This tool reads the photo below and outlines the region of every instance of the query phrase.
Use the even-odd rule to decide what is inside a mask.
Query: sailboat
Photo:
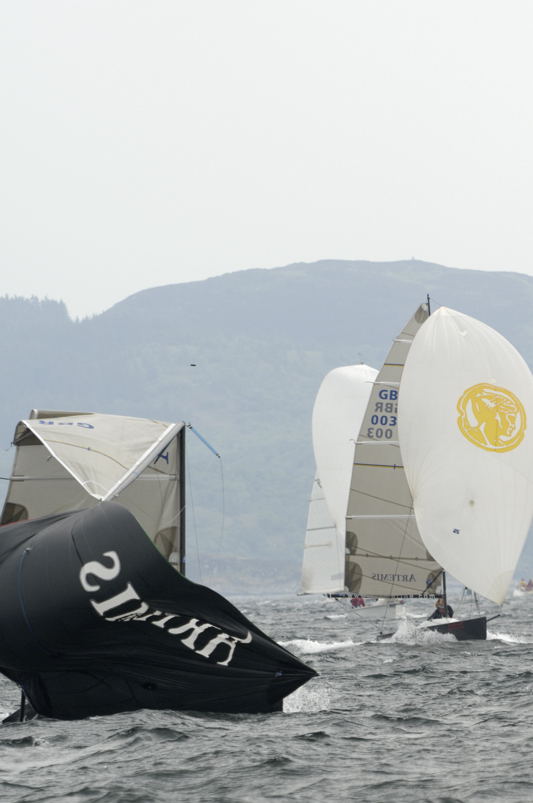
[[[496,332],[488,339],[489,328],[476,321],[471,330],[478,332],[474,343],[469,342],[473,364],[469,366],[464,334],[458,330],[454,365],[447,365],[444,356],[451,336],[444,337],[445,345],[434,346],[435,327],[445,314],[440,312],[430,318],[429,302],[421,305],[395,340],[378,375],[365,377],[366,399],[363,412],[354,404],[352,421],[358,427],[355,441],[344,436],[345,448],[352,455],[347,494],[339,494],[336,521],[341,518],[344,503],[345,530],[338,526],[333,530],[325,513],[333,509],[330,486],[339,481],[315,483],[315,497],[311,499],[304,555],[303,590],[312,593],[333,591],[333,586],[349,594],[393,600],[421,598],[446,598],[446,571],[475,591],[493,600],[484,584],[477,584],[471,572],[462,570],[462,563],[485,567],[485,561],[470,554],[450,562],[447,554],[442,555],[432,535],[437,529],[420,491],[429,470],[429,458],[418,465],[418,475],[413,473],[411,453],[420,454],[418,421],[431,416],[433,433],[442,432],[439,420],[442,409],[437,402],[448,392],[449,377],[462,375],[463,380],[476,367],[492,380],[499,349],[503,349],[499,362],[512,365],[525,387],[520,391],[530,405],[531,375],[521,356]],[[487,618],[481,615],[465,619],[446,618],[423,624],[441,633],[451,633],[458,639],[486,639]],[[524,504],[523,519],[519,522],[492,509],[492,517],[506,522],[513,531],[512,537],[500,530],[494,538],[515,540],[513,571],[529,525],[530,487],[527,483],[520,499]],[[439,501],[438,516],[445,509],[456,510],[461,501],[450,496],[452,486],[447,477],[435,485],[434,492]],[[416,360],[420,362],[426,339],[430,345],[427,359],[432,369],[409,368],[406,378],[404,365],[412,366],[411,349],[416,342]],[[530,471],[533,464],[530,442],[525,439],[518,476],[525,476],[524,460]],[[444,463],[437,449],[428,475],[434,478],[440,477]],[[461,465],[468,466],[462,455],[449,452],[449,464],[461,474]],[[489,493],[493,506],[498,498],[502,512],[510,503],[493,488]],[[471,470],[480,486],[487,481],[486,472]],[[498,572],[497,550],[496,546],[491,552],[492,570]],[[426,450],[432,442],[426,431],[421,440]],[[320,520],[316,509],[322,512],[322,527],[308,525]],[[410,390],[410,399],[406,407],[405,382]],[[501,554],[510,552],[509,547],[499,547]],[[333,452],[338,448],[332,439],[329,445]],[[525,427],[525,411],[518,424]],[[406,473],[406,451],[411,474]],[[318,466],[320,459],[313,434]],[[469,405],[464,415],[473,416]],[[457,419],[457,410],[453,406],[451,414]],[[336,537],[324,537],[335,531]]]
[[[23,689],[21,710],[10,718],[23,719],[26,712],[64,720],[146,708],[222,712],[265,712],[281,710],[283,699],[317,673],[267,636],[221,595],[185,578],[185,424],[92,413],[35,410],[17,425],[14,440],[16,451],[0,528],[0,671]]]
[[[398,415],[400,448],[418,527],[423,543],[444,569],[472,591],[499,605],[503,602],[517,565],[533,516],[533,379],[530,369],[516,349],[500,334],[482,322],[456,311],[441,306],[423,325],[412,342],[401,378]],[[438,629],[461,637],[467,625],[453,622]]]
[[[313,413],[313,441],[317,470],[309,511],[303,563],[302,586],[304,593],[344,593],[387,602],[379,612],[390,614],[396,604],[410,597],[434,597],[442,593],[441,568],[427,551],[420,538],[412,508],[412,499],[403,470],[398,441],[398,389],[405,358],[416,333],[428,316],[427,305],[422,305],[393,342],[384,364],[379,372],[366,366],[353,366],[348,370],[336,369],[327,376],[318,393]]]

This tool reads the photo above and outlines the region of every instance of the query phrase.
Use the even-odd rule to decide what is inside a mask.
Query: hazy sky
[[[99,312],[138,290],[255,267],[270,267],[325,258],[391,260],[414,257],[457,267],[510,270],[533,274],[532,188],[533,114],[533,2],[527,0],[80,0],[1,0],[0,49],[1,293],[64,299],[73,317]]]

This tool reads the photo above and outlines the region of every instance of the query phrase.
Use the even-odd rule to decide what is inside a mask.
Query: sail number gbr
[[[367,426],[366,436],[370,439],[384,439],[389,440],[393,438],[394,433],[392,428],[397,426],[397,407],[398,391],[394,389],[381,389],[378,394],[379,401],[374,402],[374,408],[369,421],[370,426]]]

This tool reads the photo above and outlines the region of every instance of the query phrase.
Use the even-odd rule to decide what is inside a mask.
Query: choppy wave
[[[533,783],[531,719],[533,710],[533,606],[515,599],[490,626],[487,642],[465,642],[416,628],[417,620],[428,615],[426,604],[409,605],[408,615],[385,624],[395,635],[385,640],[378,639],[380,624],[352,617],[332,618],[330,605],[319,599],[249,599],[241,606],[260,627],[318,671],[318,676],[285,700],[283,713],[253,716],[145,711],[73,722],[39,720],[0,727],[0,800],[5,803],[258,803],[269,801],[320,803],[325,799],[374,803],[523,803],[533,799]],[[18,705],[18,691],[6,680],[1,681],[0,709],[7,714]]]

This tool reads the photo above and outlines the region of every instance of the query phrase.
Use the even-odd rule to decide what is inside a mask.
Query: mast
[[[186,427],[183,427],[177,435],[178,441],[177,445],[178,449],[179,473],[179,499],[178,506],[179,528],[179,572],[185,577],[186,530],[186,516],[185,495],[186,491],[185,482],[185,437]]]
[[[444,609],[447,616],[447,595],[446,576],[446,572],[443,567],[441,576],[442,578],[442,597],[444,604]],[[428,292],[427,299],[428,317],[431,315],[430,296]]]

